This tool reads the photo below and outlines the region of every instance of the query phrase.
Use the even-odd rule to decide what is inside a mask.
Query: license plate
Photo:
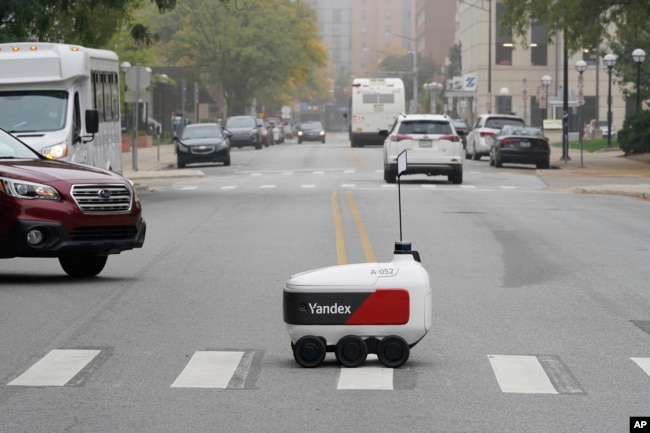
[[[419,147],[432,147],[432,140],[420,140],[419,143]]]
[[[524,147],[526,148],[530,147],[530,142],[528,141],[521,141],[520,143],[520,147]]]

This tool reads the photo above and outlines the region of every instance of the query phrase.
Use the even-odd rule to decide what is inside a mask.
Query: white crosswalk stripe
[[[57,349],[51,351],[30,368],[21,375],[8,384],[14,386],[64,386],[95,358],[102,351],[98,350],[87,350]]]
[[[556,390],[536,357],[532,356],[492,355],[488,355],[488,357],[502,392],[507,393],[534,393],[557,394]]]
[[[174,388],[227,388],[240,363],[244,352],[206,351],[196,351],[184,369],[171,386]]]
[[[393,390],[393,375],[394,369],[379,367],[363,366],[356,368],[341,368],[337,388],[341,390]]]
[[[650,358],[644,357],[646,358],[640,357],[634,357],[630,359],[637,364],[649,377],[650,375]]]

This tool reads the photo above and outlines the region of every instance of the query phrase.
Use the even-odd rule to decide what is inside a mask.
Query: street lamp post
[[[545,97],[545,105],[542,122],[542,129],[543,127],[543,121],[547,119],[548,115],[548,108],[549,104],[548,97],[548,89],[552,81],[552,78],[548,75],[544,75],[541,80],[542,84],[544,85]]]
[[[129,117],[128,109],[128,105],[126,101],[126,97],[127,87],[126,80],[125,78],[124,89],[125,93],[124,94],[125,98],[124,99],[124,117],[125,125],[128,129],[128,115]],[[131,67],[132,66],[130,62],[126,61],[122,63],[121,63],[120,67],[121,71],[125,74]]]
[[[617,60],[616,55],[609,53],[604,56],[603,60],[608,74],[608,96],[607,100],[608,106],[607,119],[607,123],[608,127],[607,132],[608,137],[607,142],[607,148],[611,148],[612,124],[612,110],[611,112],[612,99],[611,90],[612,72]]]
[[[644,62],[646,54],[643,49],[637,48],[632,52],[633,59],[637,65],[637,69],[636,92],[636,112],[638,113],[640,110],[640,77],[641,63]]]
[[[579,73],[579,80],[578,84],[579,92],[578,98],[579,114],[579,130],[580,156],[580,167],[583,167],[583,145],[584,147],[583,138],[583,116],[582,107],[584,103],[583,88],[583,73],[587,68],[587,64],[584,60],[580,60],[575,63],[575,68]]]
[[[158,145],[157,154],[157,160],[160,160],[160,146],[164,139],[164,124],[166,115],[165,114],[165,86],[168,80],[168,76],[165,74],[161,74],[159,78],[159,82],[161,85],[161,110],[160,133],[160,137]]]

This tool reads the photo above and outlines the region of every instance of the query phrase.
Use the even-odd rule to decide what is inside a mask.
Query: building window
[[[548,65],[548,56],[547,33],[547,29],[545,25],[533,25],[531,31],[531,64],[535,66],[544,66]]]
[[[500,114],[510,114],[512,111],[512,96],[510,95],[501,95],[496,97],[497,99],[497,113]]]
[[[514,45],[513,45],[511,32],[502,29],[501,23],[502,17],[505,11],[505,7],[500,3],[496,3],[496,24],[495,28],[497,29],[496,40],[496,45],[495,49],[496,53],[496,58],[495,60],[497,65],[512,65],[512,53]]]

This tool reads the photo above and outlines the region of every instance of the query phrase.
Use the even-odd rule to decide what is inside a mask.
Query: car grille
[[[74,199],[83,213],[99,213],[103,214],[120,213],[130,212],[132,200],[132,191],[124,185],[107,185],[74,185],[71,192]]]
[[[192,147],[191,148],[191,153],[194,154],[198,155],[209,154],[214,153],[215,149],[215,146],[194,146]]]
[[[129,226],[111,226],[109,227],[81,227],[74,230],[70,235],[70,239],[77,241],[90,241],[134,239],[137,235],[137,231],[135,227]]]

